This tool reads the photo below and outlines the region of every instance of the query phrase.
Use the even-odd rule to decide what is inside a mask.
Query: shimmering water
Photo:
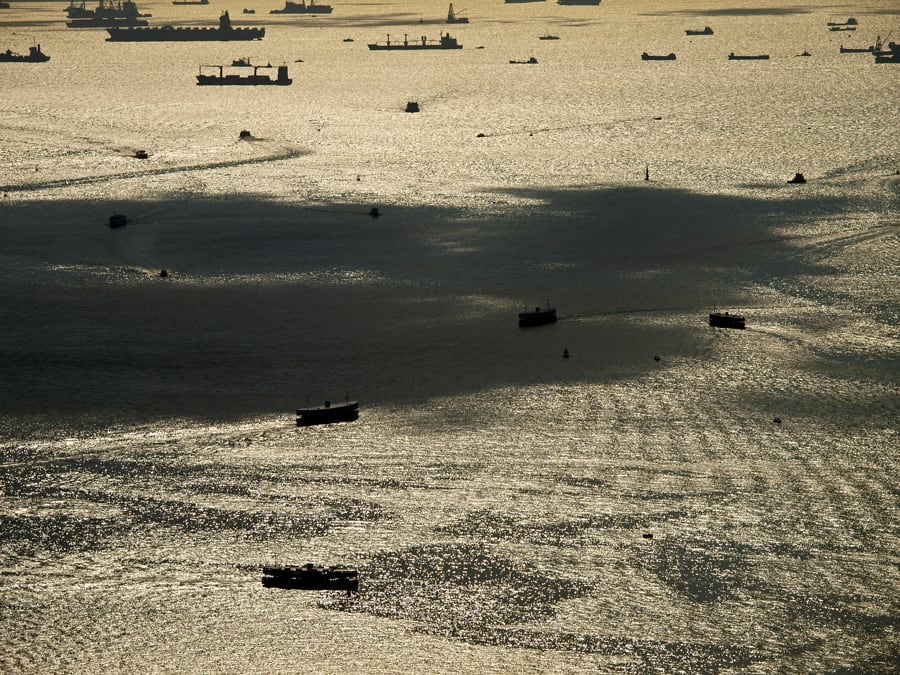
[[[472,23],[449,28],[464,50],[418,54],[368,52],[365,43],[406,34],[438,36],[447,5],[435,2],[335,4],[333,15],[313,18],[267,14],[280,4],[228,3],[200,7],[139,3],[158,22],[212,23],[224,8],[238,24],[267,26],[267,38],[255,43],[110,44],[102,31],[67,31],[61,2],[15,3],[0,15],[0,49],[26,50],[34,37],[52,58],[46,65],[0,64],[0,263],[0,476],[0,667],[5,672],[896,672],[898,620],[898,225],[897,67],[837,50],[900,32],[900,12],[888,3],[720,3],[604,1],[600,7],[475,2],[463,8]],[[305,562],[356,565],[362,580],[358,597],[265,589],[260,565]],[[291,67],[292,87],[218,89],[194,85],[198,66],[245,57]],[[297,429],[293,408],[347,395],[362,401],[357,423]],[[516,328],[516,311],[551,300],[560,323],[531,331]],[[746,314],[747,331],[711,330],[705,316],[717,307]],[[856,33],[829,33],[825,23],[857,17]],[[768,62],[728,62],[731,53],[770,53]],[[112,212],[128,213],[130,225],[111,231],[105,224]],[[678,54],[676,62],[642,62],[642,52]],[[716,35],[686,38],[683,30],[707,25]],[[785,183],[798,170],[810,180],[802,187]],[[403,113],[408,100],[419,101],[421,114]],[[534,55],[535,67],[508,64]]]

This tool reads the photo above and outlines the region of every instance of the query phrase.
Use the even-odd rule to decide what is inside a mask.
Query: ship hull
[[[233,76],[227,76],[223,77],[199,75],[197,79],[198,86],[254,86],[269,85],[286,86],[292,84],[292,79],[289,78],[281,80],[271,78],[266,76],[249,77]]]
[[[263,39],[265,32],[265,28],[240,28],[223,31],[216,28],[114,28],[108,29],[109,37],[106,41],[131,42],[159,42],[182,41],[246,41]]]

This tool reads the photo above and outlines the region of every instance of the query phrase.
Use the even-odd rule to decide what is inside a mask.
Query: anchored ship
[[[134,42],[154,41],[221,41],[252,40],[262,39],[265,34],[265,28],[233,28],[227,10],[220,16],[218,28],[183,27],[166,26],[149,28],[108,28],[109,37],[106,41]]]
[[[298,3],[286,0],[284,8],[277,10],[272,10],[269,14],[330,14],[333,10],[332,6],[324,4],[316,4],[315,0],[310,0],[308,3],[304,0]]]
[[[643,52],[641,56],[642,60],[676,60],[676,53],[670,53],[666,55],[655,55]]]
[[[9,49],[4,52],[0,53],[0,62],[33,62],[33,63],[50,61],[50,57],[42,52],[39,45],[29,47],[29,53],[24,55],[13,52]]]
[[[713,31],[711,27],[707,26],[702,29],[686,29],[685,34],[689,36],[700,35],[712,35]]]
[[[262,85],[278,85],[284,86],[292,84],[292,79],[288,77],[288,66],[282,65],[277,67],[277,77],[273,78],[268,74],[259,74],[258,70],[275,68],[271,65],[252,65],[246,60],[237,60],[232,63],[232,68],[252,68],[252,74],[243,75],[239,73],[225,71],[226,66],[218,65],[201,65],[197,78],[197,85],[247,85],[251,86]],[[210,69],[217,72],[217,74],[210,74]]]
[[[409,41],[407,35],[405,34],[402,42],[392,42],[389,34],[385,43],[371,43],[367,45],[370,50],[409,50],[462,49],[462,45],[458,44],[457,40],[448,34],[441,34],[439,41],[429,40],[423,35],[418,41]]]
[[[262,584],[267,587],[306,590],[343,590],[349,593],[358,591],[359,586],[357,569],[352,568],[335,566],[331,567],[308,563],[302,566],[267,566],[262,568],[263,573]]]

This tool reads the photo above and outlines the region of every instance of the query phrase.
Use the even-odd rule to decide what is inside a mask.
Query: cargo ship
[[[396,41],[392,42],[389,34],[385,43],[371,43],[367,45],[370,50],[431,50],[462,49],[462,47],[455,38],[452,38],[448,32],[447,34],[441,34],[439,40],[429,40],[424,36],[415,41],[409,41],[406,34],[401,42]]]
[[[198,86],[207,85],[244,85],[248,86],[267,85],[277,85],[286,86],[292,84],[292,79],[288,77],[288,66],[282,65],[277,67],[277,75],[274,79],[268,74],[259,74],[259,69],[273,69],[273,65],[252,65],[248,62],[242,61],[236,61],[232,63],[232,68],[252,68],[252,74],[243,75],[235,72],[225,72],[225,66],[219,65],[201,65],[199,73],[196,77]],[[210,74],[210,69],[216,70],[218,74]]]
[[[159,27],[136,28],[128,27],[116,27],[108,29],[109,37],[106,41],[133,42],[189,41],[221,41],[256,40],[264,38],[266,28],[233,28],[227,10],[220,16],[218,28],[186,27],[174,27],[170,25]]]
[[[308,3],[304,0],[298,3],[286,0],[284,8],[270,11],[270,14],[330,14],[333,10],[332,6],[325,4],[317,4],[314,0],[310,0]]]

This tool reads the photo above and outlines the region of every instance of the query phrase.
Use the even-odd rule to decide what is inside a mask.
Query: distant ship
[[[134,2],[124,2],[114,3],[113,0],[99,0],[98,7],[92,11],[86,8],[85,1],[70,0],[69,4],[65,10],[68,18],[74,19],[97,18],[110,18],[151,17],[151,14],[143,13],[139,13]]]
[[[262,39],[265,34],[265,28],[232,28],[229,15],[226,10],[219,18],[219,28],[179,27],[167,26],[148,28],[109,28],[107,41],[134,42],[181,41],[241,41]]]
[[[842,22],[827,22],[827,26],[831,27],[844,26],[854,26],[858,25],[858,20],[853,17],[849,17],[846,21]]]
[[[209,5],[209,0],[172,0],[172,5]]]
[[[290,0],[286,0],[284,8],[277,10],[272,10],[269,14],[330,14],[333,10],[332,6],[324,4],[316,4],[315,0],[310,0],[308,4],[305,0],[298,3]]]
[[[446,23],[451,24],[465,24],[469,23],[469,19],[465,17],[458,16],[454,10],[452,3],[449,6],[447,18]]]
[[[728,60],[767,60],[770,58],[768,54],[754,55],[739,55],[732,52],[728,56]]]
[[[267,587],[306,590],[343,590],[349,593],[359,591],[358,571],[352,568],[319,566],[309,563],[302,566],[271,566],[262,568],[263,573],[262,584]]]
[[[670,53],[666,55],[653,55],[646,52],[643,52],[641,56],[642,60],[676,60],[676,53]]]
[[[242,75],[238,73],[225,73],[225,66],[219,65],[200,66],[200,71],[197,76],[197,85],[246,85],[250,86],[265,85],[277,85],[286,86],[291,84],[293,80],[288,77],[288,66],[282,65],[277,67],[277,77],[273,79],[269,74],[258,74],[260,69],[273,69],[272,65],[253,65],[244,59],[233,61],[232,68],[252,68],[252,74]],[[217,74],[209,74],[209,69],[217,70]]]
[[[544,34],[537,39],[542,40],[557,40],[561,39],[557,36],[552,34]]]
[[[833,32],[846,31],[855,31],[857,26],[851,25],[847,25],[843,26],[837,25],[839,26],[832,26],[828,29]]]
[[[887,46],[889,50],[873,52],[875,57],[875,63],[900,63],[900,45],[890,41]]]
[[[518,313],[518,327],[533,327],[557,322],[557,314],[556,309],[549,307],[542,309],[536,306],[533,311],[525,312]]]
[[[510,60],[509,63],[512,64],[537,64],[538,60],[533,56],[525,60]]]
[[[99,27],[106,28],[121,26],[147,26],[148,22],[143,18],[151,15],[140,13],[135,3],[127,0],[114,5],[111,1],[101,0],[97,8],[66,23],[68,28],[95,28]],[[80,7],[76,6],[75,10],[78,14],[83,8],[83,2]]]
[[[557,4],[562,5],[599,5],[601,0],[557,0]]]
[[[8,49],[4,52],[0,53],[0,62],[45,62],[50,60],[50,57],[41,51],[40,45],[29,47],[29,53],[24,55],[15,53]]]
[[[428,40],[424,35],[417,41],[410,42],[405,34],[402,42],[391,42],[389,34],[385,43],[371,43],[367,45],[370,50],[409,50],[462,49],[462,45],[458,44],[457,40],[448,34],[441,34],[438,41]]]
[[[521,3],[538,2],[542,2],[546,0],[504,0],[504,2],[508,4],[513,3]]]
[[[844,47],[842,44],[839,48],[839,53],[873,53],[880,52],[883,46],[882,39],[879,34],[876,39],[875,44],[864,48],[860,48]]]
[[[713,327],[740,329],[745,329],[745,318],[740,315],[733,315],[726,311],[723,313],[719,312],[711,313],[709,315],[709,325]]]
[[[296,426],[308,426],[358,420],[358,401],[352,401],[348,399],[340,403],[334,403],[327,401],[321,406],[307,407],[296,410],[297,417]]]
[[[713,30],[708,25],[701,30],[693,29],[687,29],[685,32],[686,35],[713,35]]]

